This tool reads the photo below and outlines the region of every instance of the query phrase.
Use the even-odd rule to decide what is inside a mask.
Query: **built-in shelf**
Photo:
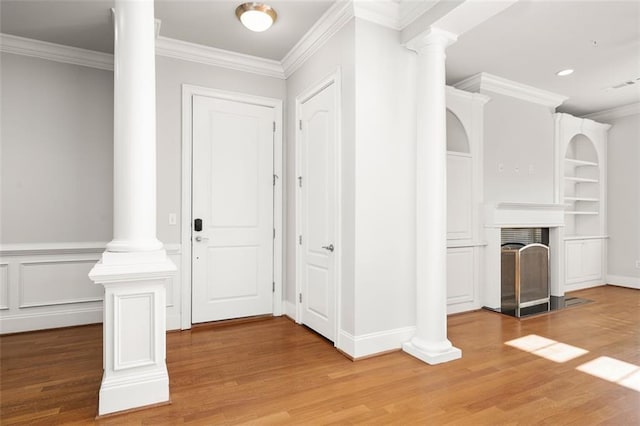
[[[582,197],[578,197],[566,196],[563,198],[567,201],[574,201],[593,202],[598,202],[599,200],[598,198]]]
[[[572,215],[596,215],[600,214],[598,212],[590,211],[566,211],[565,214]]]
[[[600,181],[597,179],[587,178],[572,176],[565,176],[565,179],[571,181],[582,183],[597,183]]]
[[[576,166],[598,166],[598,163],[592,162],[590,161],[580,160],[572,158],[565,158],[565,162],[573,164]]]

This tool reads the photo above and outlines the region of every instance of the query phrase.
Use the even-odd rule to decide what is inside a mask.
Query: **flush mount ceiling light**
[[[254,32],[261,32],[267,30],[277,20],[277,14],[274,9],[267,5],[262,3],[248,2],[237,7],[235,12],[237,17],[245,27]]]
[[[559,71],[555,74],[558,76],[567,76],[573,73],[575,71],[572,69],[566,69]]]

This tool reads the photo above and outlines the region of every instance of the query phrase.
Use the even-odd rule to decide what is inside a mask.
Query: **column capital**
[[[452,44],[457,41],[458,36],[455,34],[432,26],[407,42],[405,46],[409,49],[420,53],[425,49],[434,45],[439,46],[444,50],[445,49]]]

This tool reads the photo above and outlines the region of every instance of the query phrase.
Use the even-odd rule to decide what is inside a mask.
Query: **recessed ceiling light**
[[[558,76],[567,76],[573,73],[575,71],[572,69],[566,69],[559,71],[555,74]]]
[[[262,3],[248,2],[237,7],[235,12],[237,17],[245,27],[254,32],[261,32],[270,28],[277,18],[277,14],[274,9],[267,5]]]

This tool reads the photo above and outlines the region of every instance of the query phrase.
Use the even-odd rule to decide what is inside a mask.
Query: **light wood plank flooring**
[[[640,392],[577,370],[579,366],[603,356],[640,366],[640,291],[609,286],[572,293],[594,302],[545,315],[521,320],[482,310],[449,317],[449,339],[464,352],[461,360],[431,367],[399,351],[353,363],[335,350],[329,342],[285,318],[168,333],[167,358],[170,375],[172,404],[95,421],[102,368],[101,325],[1,336],[0,418],[1,424],[154,424],[391,424],[598,424],[627,425],[640,424]],[[508,345],[504,342],[533,334],[589,351],[567,362],[556,362]]]

